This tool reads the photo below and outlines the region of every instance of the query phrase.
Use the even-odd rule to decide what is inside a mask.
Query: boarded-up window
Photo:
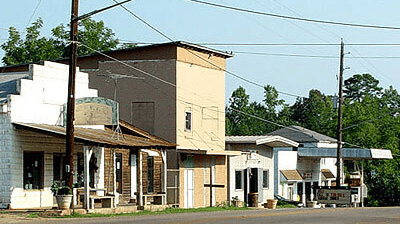
[[[150,156],[148,156],[147,173],[147,180],[148,192],[153,192],[154,190],[154,158]]]
[[[132,102],[131,119],[131,124],[142,129],[147,131],[151,133],[154,133],[155,115],[155,103],[153,102]]]

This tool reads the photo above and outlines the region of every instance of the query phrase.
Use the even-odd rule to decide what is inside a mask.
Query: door
[[[121,194],[122,192],[122,154],[120,153],[118,153],[114,156],[116,156],[116,164],[115,162],[116,168],[116,191]]]
[[[192,169],[185,169],[184,174],[184,191],[185,195],[184,202],[184,208],[193,208],[194,206],[194,170]]]

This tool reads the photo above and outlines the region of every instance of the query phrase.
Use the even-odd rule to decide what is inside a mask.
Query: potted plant
[[[238,196],[234,196],[233,198],[232,196],[232,201],[231,201],[233,206],[238,207],[243,207],[243,201],[240,201],[238,198]]]
[[[56,196],[57,204],[58,204],[58,208],[63,210],[65,209],[69,209],[71,204],[73,195],[72,194],[72,190],[67,186],[60,187],[56,182],[53,182],[52,186],[51,187],[51,191],[52,191],[54,196]]]

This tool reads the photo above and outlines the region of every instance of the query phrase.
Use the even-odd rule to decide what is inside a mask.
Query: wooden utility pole
[[[74,129],[75,107],[75,80],[76,76],[77,56],[77,49],[78,35],[77,37],[78,29],[78,20],[76,19],[78,16],[78,0],[72,0],[71,18],[70,25],[70,49],[69,72],[68,86],[67,109],[66,134],[66,157],[67,155],[66,170],[67,174],[66,185],[72,189],[73,184],[74,164]]]
[[[339,99],[338,103],[339,103],[338,110],[338,114],[337,135],[337,164],[336,162],[337,167],[336,186],[336,187],[340,187],[341,173],[341,161],[342,141],[342,114],[343,94],[343,75],[344,67],[343,69],[344,53],[344,43],[342,38],[341,40],[340,60],[339,81]]]

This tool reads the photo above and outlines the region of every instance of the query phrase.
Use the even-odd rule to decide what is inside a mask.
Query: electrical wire
[[[381,29],[396,30],[400,30],[400,27],[389,26],[375,25],[361,24],[351,23],[341,22],[322,20],[311,19],[298,17],[289,16],[276,14],[262,12],[251,10],[240,8],[224,5],[213,3],[197,0],[186,0],[193,2],[221,8],[237,11],[254,14],[265,16],[274,17],[284,19],[296,20],[300,21],[316,23],[345,26],[355,27],[366,28]]]
[[[123,9],[142,22],[162,36],[170,41],[174,41],[172,39],[156,28],[151,25],[141,18],[134,13],[130,10],[124,6],[122,5],[119,6],[123,8]],[[119,2],[115,0],[111,0],[115,2],[115,3],[119,3]]]
[[[213,63],[209,60],[199,56],[191,51],[187,50],[189,49],[184,48],[185,50],[194,55],[202,60],[219,69],[237,78],[242,80],[259,87],[264,88],[264,86],[257,83],[249,80],[240,76],[221,67]],[[168,40],[173,42],[174,40],[159,30],[152,26],[148,23],[142,19],[139,19],[133,12],[127,11],[132,15],[139,20],[144,23],[152,29],[163,36],[168,39]],[[291,94],[286,92],[278,91],[278,93],[294,97],[302,97],[302,96]],[[111,0],[116,2],[118,2],[115,0]]]
[[[38,5],[37,3],[36,7],[33,12],[29,20],[28,21],[27,25],[25,26],[28,27],[32,19],[38,8],[42,1],[43,0],[39,0]]]

